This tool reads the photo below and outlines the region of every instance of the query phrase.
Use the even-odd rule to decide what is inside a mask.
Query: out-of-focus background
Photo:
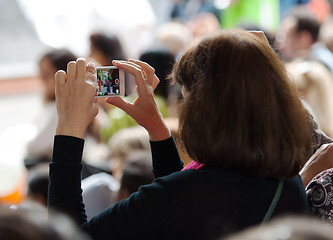
[[[293,7],[301,5],[311,10],[321,24],[330,19],[333,0],[93,0],[60,0],[54,1],[32,0],[0,0],[0,157],[0,194],[5,202],[18,203],[26,196],[21,192],[26,190],[28,169],[40,161],[47,163],[50,150],[41,148],[51,142],[47,147],[51,148],[56,120],[54,97],[49,82],[55,71],[62,68],[49,63],[59,60],[64,48],[70,51],[66,56],[83,57],[94,59],[102,65],[109,65],[113,58],[120,59],[139,58],[149,63],[162,72],[161,79],[169,73],[173,63],[185,49],[200,41],[204,36],[224,28],[242,27],[246,29],[263,29],[274,47],[276,39],[282,43],[288,34],[281,31],[281,23],[285,16]],[[119,164],[114,156],[117,151],[110,147],[110,141],[120,130],[135,125],[127,117],[101,102],[99,119],[91,127],[86,146],[85,160],[100,170],[106,167],[114,173]],[[177,123],[177,104],[180,98],[179,89],[173,88],[158,93],[161,98],[160,109],[167,118],[167,122],[176,137]],[[132,83],[128,80],[127,93],[131,99]],[[304,72],[309,68],[307,64],[301,66]],[[56,54],[44,56],[54,50]],[[188,156],[184,152],[184,160]],[[106,56],[109,51],[111,57]]]

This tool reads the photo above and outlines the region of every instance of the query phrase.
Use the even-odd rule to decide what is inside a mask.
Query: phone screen
[[[102,69],[97,69],[97,83],[96,96],[120,95],[121,91],[120,90],[120,82],[119,69],[111,68],[100,68]]]

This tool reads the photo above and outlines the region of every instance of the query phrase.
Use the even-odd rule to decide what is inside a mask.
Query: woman
[[[95,68],[91,64],[86,68],[86,62],[82,59],[69,63],[67,73],[61,71],[56,74],[56,91],[59,121],[50,171],[49,206],[67,212],[95,239],[210,239],[266,221],[272,216],[288,213],[304,213],[308,211],[308,207],[303,184],[297,173],[311,154],[311,128],[305,111],[294,90],[290,87],[284,66],[266,42],[256,35],[241,30],[221,31],[205,39],[197,46],[187,51],[176,64],[173,73],[174,79],[182,85],[185,99],[180,118],[180,134],[185,147],[190,156],[201,164],[200,169],[189,169],[182,171],[182,163],[178,156],[174,141],[156,105],[153,92],[158,82],[153,69],[147,64],[137,60],[123,61],[114,61],[114,65],[133,74],[137,87],[138,97],[132,104],[118,97],[108,98],[107,102],[124,110],[148,131],[151,143],[155,181],[141,188],[127,199],[116,204],[87,223],[81,196],[80,179],[81,157],[85,130],[97,113],[97,109],[94,103]]]

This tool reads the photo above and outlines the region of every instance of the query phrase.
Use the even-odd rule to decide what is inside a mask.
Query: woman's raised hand
[[[96,90],[97,79],[95,65],[92,63],[86,64],[86,59],[80,58],[75,62],[73,61],[68,63],[67,68],[67,73],[64,71],[58,71],[55,75],[55,91],[58,115],[58,124],[56,132],[57,135],[64,135],[77,137],[83,139],[87,128],[90,123],[98,113],[98,109],[94,103],[94,98]]]
[[[155,100],[154,94],[154,90],[158,84],[159,80],[155,74],[155,70],[151,66],[144,62],[137,60],[131,60],[127,61],[113,61],[113,64],[120,69],[127,71],[130,74],[134,76],[137,87],[137,92],[138,96],[136,100],[132,103],[129,102],[120,97],[109,97],[106,101],[111,104],[123,110],[133,118],[136,122],[147,130],[151,141],[157,141],[166,139],[171,136],[170,132],[165,123],[158,107]]]

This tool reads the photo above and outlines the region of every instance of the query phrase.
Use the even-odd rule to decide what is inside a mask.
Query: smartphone
[[[124,96],[125,94],[125,86],[124,71],[117,68],[118,67],[112,66],[106,66],[102,67],[96,67],[97,75],[97,80],[96,93],[95,97],[98,98],[106,97],[119,96]]]

